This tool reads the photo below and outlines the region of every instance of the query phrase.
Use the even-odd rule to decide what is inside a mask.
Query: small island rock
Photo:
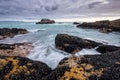
[[[41,21],[35,23],[38,24],[52,24],[56,22],[54,20],[46,19],[41,19]]]

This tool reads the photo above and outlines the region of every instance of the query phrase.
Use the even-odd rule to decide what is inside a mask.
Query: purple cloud
[[[79,17],[82,16],[86,17],[93,16],[120,16],[119,14],[120,12],[120,0],[28,0],[30,1],[26,0],[0,0],[0,17],[4,18],[5,17],[21,17],[26,18],[24,17],[30,18],[35,17],[33,18],[37,17],[35,18],[42,17],[73,17],[71,16],[75,17]],[[115,14],[117,15],[114,15]]]

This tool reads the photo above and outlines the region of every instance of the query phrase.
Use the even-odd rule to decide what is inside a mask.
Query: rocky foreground
[[[28,33],[29,32],[25,29],[12,28],[0,28],[0,40],[10,37],[11,37],[11,38],[15,36],[15,35],[24,34]]]
[[[46,19],[40,19],[42,20],[36,23],[37,24],[54,24],[56,22],[54,20]]]
[[[90,23],[87,23],[85,22],[76,26],[79,28],[85,28],[90,29],[88,28],[93,29],[98,29],[100,32],[107,33],[114,31],[120,31],[120,19],[119,19],[112,21],[106,20],[102,21],[98,21]]]
[[[47,74],[51,72],[51,68],[50,68],[45,64],[41,62],[33,61],[27,58],[19,57],[12,57],[4,56],[0,56],[0,80],[39,80],[44,76],[49,75]]]
[[[72,36],[65,34],[58,34],[56,37],[55,43],[57,48],[64,51],[69,52],[72,54],[71,57],[65,58],[62,60],[61,60],[56,69],[52,70],[45,64],[41,62],[35,61],[29,59],[24,57],[10,56],[1,56],[0,54],[0,80],[119,80],[120,78],[120,47],[105,45],[104,45],[101,43],[95,42],[90,40],[78,38],[79,37]],[[79,51],[84,48],[95,48],[93,47],[98,47],[97,50],[98,51],[102,53],[99,55],[92,55],[78,56],[74,56],[75,52]],[[2,54],[4,54],[3,52]]]
[[[7,56],[19,56],[24,57],[29,54],[29,53],[33,47],[31,43],[17,43],[13,44],[0,44],[0,55]]]

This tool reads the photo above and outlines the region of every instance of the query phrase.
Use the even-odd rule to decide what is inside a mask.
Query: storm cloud
[[[15,17],[22,18],[20,17],[25,18],[34,18],[51,17],[67,17],[65,18],[74,17],[86,17],[93,16],[91,17],[100,16],[116,16],[120,17],[120,0],[0,0],[0,18],[11,18]]]

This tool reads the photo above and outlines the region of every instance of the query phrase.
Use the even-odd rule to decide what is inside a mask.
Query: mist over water
[[[72,24],[73,23],[64,23],[46,24],[36,24],[32,22],[33,23],[27,22],[0,22],[0,28],[24,28],[31,32],[30,33],[22,35],[18,35],[13,38],[8,38],[4,40],[0,40],[0,43],[9,43],[9,44],[13,43],[17,43],[28,42],[32,43],[34,47],[31,51],[30,53],[27,57],[31,59],[41,61],[45,63],[53,69],[56,67],[60,60],[66,57],[70,56],[71,55],[67,53],[60,50],[57,50],[55,47],[55,36],[60,33],[63,33],[80,37],[86,39],[95,40],[93,41],[101,42],[108,45],[113,45],[120,46],[120,33],[118,32],[114,32],[107,34],[98,32],[98,30],[92,29],[83,29],[74,27],[77,26]],[[97,52],[96,53],[95,49],[84,49],[82,50],[76,54],[77,56],[82,55],[86,55],[101,54]]]

